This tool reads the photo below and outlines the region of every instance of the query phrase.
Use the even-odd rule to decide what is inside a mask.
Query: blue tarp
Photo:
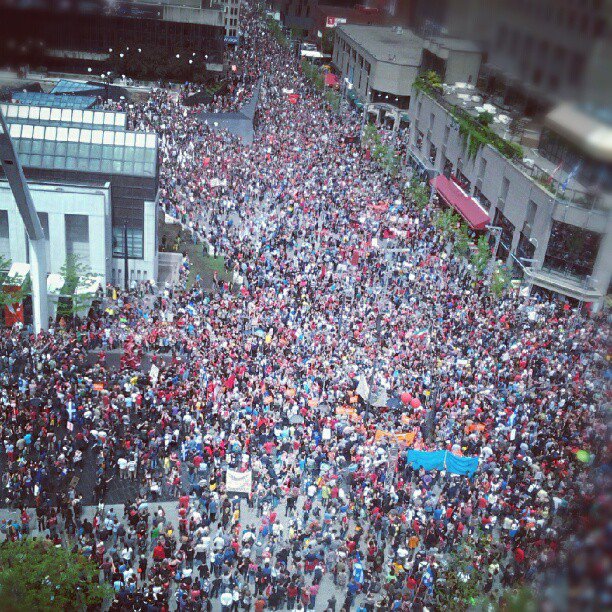
[[[435,469],[444,470],[456,474],[473,476],[478,467],[479,460],[475,457],[463,457],[457,456],[447,451],[433,451],[429,452],[425,451],[409,450],[407,453],[407,461],[415,468],[423,467],[427,471]]]

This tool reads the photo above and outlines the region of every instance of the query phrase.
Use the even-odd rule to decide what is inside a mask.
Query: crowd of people
[[[235,50],[231,87],[206,110],[238,110],[261,81],[258,130],[252,146],[198,121],[196,112],[166,90],[153,90],[148,101],[130,108],[130,125],[160,135],[160,205],[226,262],[226,274],[211,285],[189,279],[189,260],[184,261],[179,284],[154,296],[122,293],[105,298],[103,309],[72,327],[54,327],[36,337],[22,329],[4,330],[0,339],[2,388],[3,498],[22,518],[1,524],[7,539],[25,538],[34,527],[42,538],[69,545],[95,560],[116,593],[112,610],[386,610],[439,609],[461,550],[473,560],[464,578],[477,580],[483,595],[496,600],[505,589],[527,582],[560,560],[564,530],[589,486],[589,465],[576,457],[579,450],[595,457],[607,430],[601,412],[606,323],[552,299],[522,297],[510,290],[498,299],[453,251],[451,241],[434,227],[435,204],[418,211],[404,192],[405,179],[391,178],[360,148],[361,115],[347,109],[337,112],[309,85],[292,53],[270,37],[255,7],[245,20],[245,43]],[[416,467],[408,460],[408,449],[437,450],[480,459],[474,476]],[[137,493],[119,513],[103,506],[111,481],[134,481]],[[84,518],[78,475],[95,464],[94,519]],[[251,490],[245,497],[226,489],[226,470],[252,474]],[[110,367],[108,353],[120,348],[124,355],[118,367]],[[178,507],[177,521],[166,516],[166,500]]]

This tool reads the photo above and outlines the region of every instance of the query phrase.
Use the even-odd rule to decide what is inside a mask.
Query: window
[[[478,186],[475,186],[473,197],[479,202],[479,204],[489,212],[491,208],[491,203]]]
[[[497,254],[494,254],[495,258],[504,261],[508,258],[512,244],[515,229],[514,226],[505,216],[500,210],[496,210],[495,213],[493,225],[502,228]],[[491,232],[491,238],[494,242],[497,238]]]
[[[66,253],[74,255],[78,258],[81,263],[85,264],[89,264],[90,258],[89,231],[88,219],[87,215],[65,214]]]
[[[453,172],[453,164],[450,159],[449,160],[446,156],[444,159],[444,166],[443,173],[447,178],[451,178],[450,177]]]
[[[537,211],[537,207],[536,203],[531,199],[528,204],[525,221],[525,225],[524,230],[525,234],[529,237],[531,232]]]
[[[506,176],[502,180],[502,184],[500,193],[499,198],[501,201],[505,203],[505,201],[508,195],[509,189],[509,180]]]
[[[544,262],[544,268],[572,276],[585,277],[591,274],[598,253],[602,235],[581,228],[557,221],[553,221],[551,232]]]
[[[478,173],[478,179],[482,180],[484,177],[486,171],[486,167],[487,163],[485,159],[481,157]]]
[[[131,228],[127,227],[127,237],[128,257],[131,259],[143,259],[143,229]],[[124,232],[124,228],[120,226],[118,227],[113,227],[113,257],[124,257],[125,253]]]

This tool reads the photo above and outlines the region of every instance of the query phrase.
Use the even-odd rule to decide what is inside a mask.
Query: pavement
[[[337,601],[336,610],[340,609],[346,594],[345,590],[334,585],[331,573],[326,573],[323,577],[316,603],[316,610],[323,610],[333,594]],[[167,521],[171,523],[178,534],[178,501],[165,501],[158,503],[149,502],[149,509],[152,515],[160,507],[164,510]],[[245,500],[241,500],[240,508],[242,525],[253,524],[259,525],[262,518],[257,516],[255,509],[249,509]],[[289,525],[289,517],[285,517],[285,503],[281,502],[276,509],[278,516],[278,521],[284,525],[287,534]],[[13,519],[20,522],[20,514],[18,510],[0,509],[0,520],[7,519]],[[41,533],[37,528],[34,510],[29,508],[29,513],[32,517],[30,524],[30,536],[43,537],[47,532]],[[83,509],[82,519],[87,518],[91,523],[98,509],[98,505],[85,505]],[[123,519],[124,505],[116,503],[108,503],[104,505],[105,513],[112,507],[119,518]],[[221,606],[218,596],[212,603],[212,612],[221,612]],[[176,602],[173,595],[170,602],[170,610],[177,610]],[[301,496],[298,502],[298,509],[300,509],[306,496]],[[65,544],[71,543],[68,537],[64,535]],[[364,597],[359,595],[355,601],[360,601]],[[149,554],[153,551],[150,547]],[[281,610],[287,609],[284,606]]]

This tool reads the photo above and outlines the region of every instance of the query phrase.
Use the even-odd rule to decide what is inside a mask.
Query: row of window
[[[65,251],[67,255],[73,254],[78,256],[80,261],[85,264],[90,264],[90,243],[89,220],[88,215],[64,214]],[[113,252],[113,257],[125,257],[126,233],[127,235],[127,254],[130,259],[144,259],[144,237],[142,229],[118,226],[113,228],[112,232]],[[10,237],[10,231],[7,210],[0,210],[0,254],[7,258],[11,258]],[[50,262],[50,240],[49,217],[47,212],[39,212],[38,214],[46,241],[47,261]]]

